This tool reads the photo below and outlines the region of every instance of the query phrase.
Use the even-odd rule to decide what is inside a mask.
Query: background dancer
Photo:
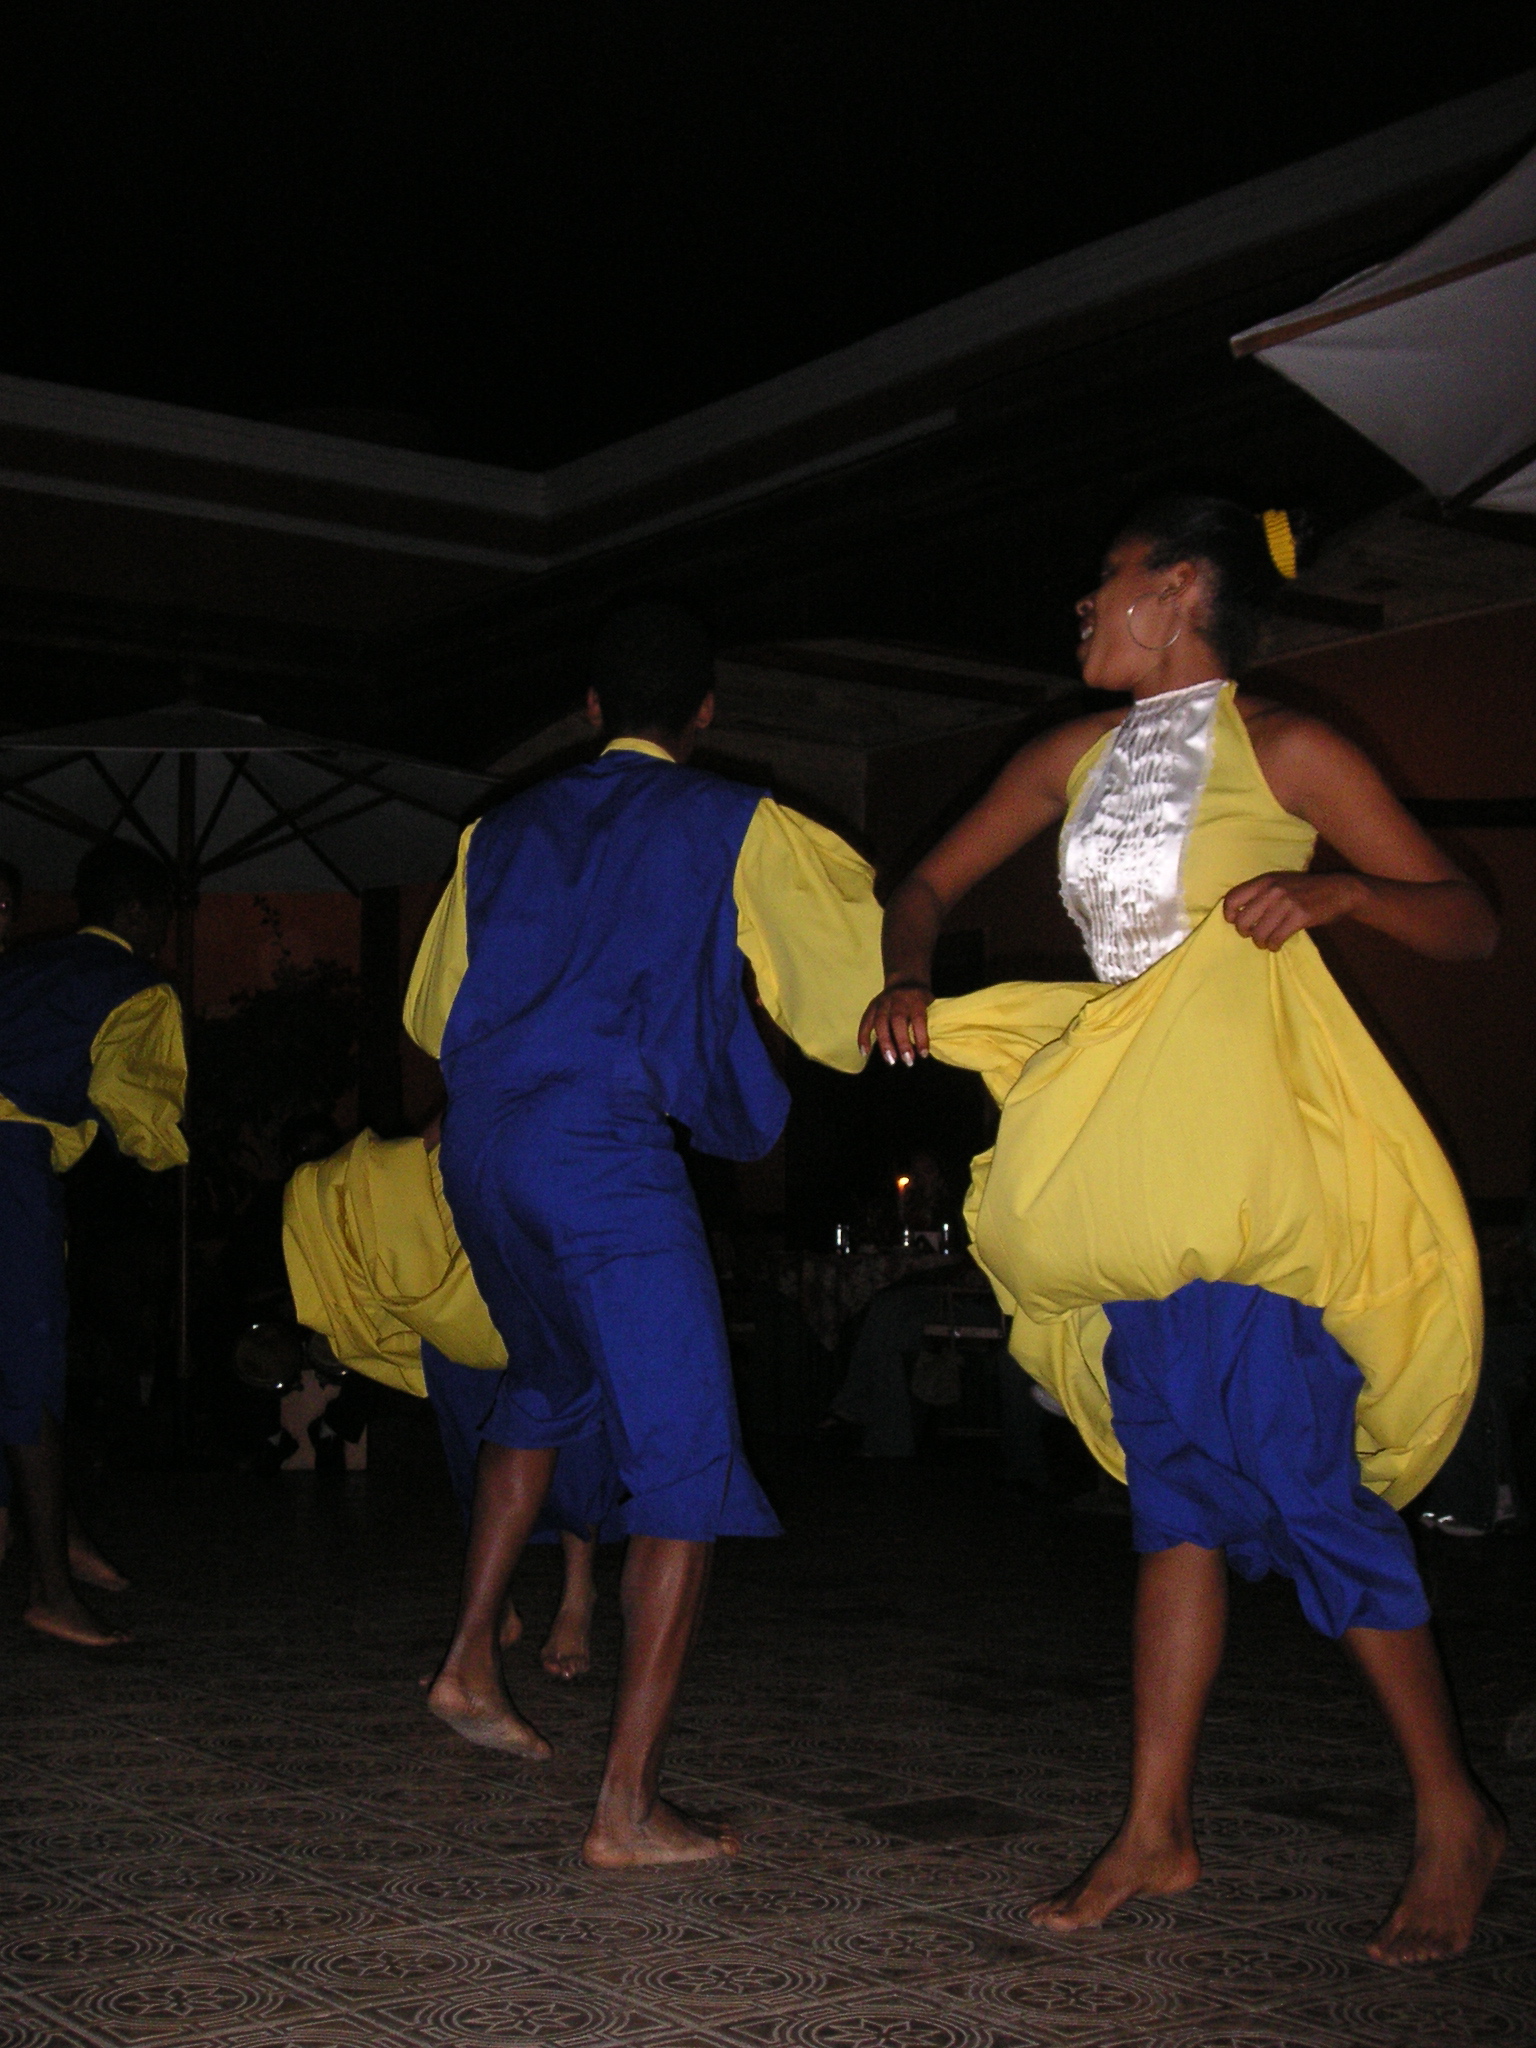
[[[430,1695],[433,1710],[469,1737],[529,1756],[547,1749],[507,1701],[495,1652],[495,1623],[511,1569],[546,1500],[562,1527],[610,1526],[630,1538],[621,1589],[624,1646],[607,1764],[583,1856],[600,1867],[696,1860],[734,1852],[734,1837],[689,1821],[657,1796],[661,1758],[717,1535],[775,1535],[779,1526],[742,1453],[724,1324],[701,1221],[666,1120],[685,1124],[697,1149],[742,1161],[763,1156],[780,1135],[789,1099],[755,1026],[743,987],[744,953],[765,1006],[809,1054],[857,1071],[856,1020],[878,978],[878,919],[867,866],[839,840],[752,790],[680,766],[713,716],[713,653],[701,625],[677,607],[650,604],[615,618],[597,646],[588,711],[610,737],[603,756],[506,803],[465,834],[457,874],[424,940],[407,1000],[407,1028],[442,1064],[449,1097],[441,1152],[444,1187],[476,1278],[512,1362],[498,1395],[495,1441],[483,1445],[458,1630]],[[580,1502],[562,1492],[555,1454],[578,1442],[597,1449],[602,1483]]]
[[[430,1402],[437,1423],[452,1488],[467,1530],[471,1518],[478,1451],[493,1427],[496,1397],[507,1354],[473,1281],[441,1190],[435,1123],[419,1138],[383,1140],[367,1129],[327,1159],[298,1166],[283,1194],[283,1250],[296,1321],[319,1333],[340,1365]],[[540,1657],[550,1676],[574,1680],[590,1670],[590,1636],[595,1597],[595,1532],[536,1531],[562,1544],[564,1573],[561,1601]],[[498,1643],[506,1648],[522,1638],[522,1619],[508,1598],[498,1624]],[[286,1344],[278,1354],[278,1370],[293,1367]]]
[[[0,1432],[32,1546],[33,1593],[23,1619],[38,1632],[88,1648],[111,1647],[128,1637],[99,1623],[74,1592],[71,1573],[102,1590],[122,1590],[125,1582],[72,1525],[65,1494],[63,1447],[67,1320],[64,1205],[56,1177],[79,1161],[105,1124],[109,1142],[152,1172],[183,1164],[189,1155],[180,1127],[186,1072],[179,1002],[154,961],[167,931],[172,901],[171,877],[153,857],[128,845],[106,841],[81,859],[74,889],[83,927],[72,936],[9,952],[0,963]]]
[[[1107,1467],[1128,1477],[1140,1574],[1136,1608],[1132,1788],[1123,1827],[1079,1879],[1035,1906],[1033,1918],[1057,1930],[1096,1925],[1132,1895],[1186,1890],[1199,1876],[1190,1794],[1200,1725],[1223,1647],[1227,1559],[1245,1576],[1287,1572],[1313,1625],[1342,1640],[1372,1686],[1404,1754],[1416,1798],[1417,1836],[1408,1878],[1370,1953],[1393,1964],[1460,1953],[1504,1843],[1502,1824],[1467,1771],[1409,1538],[1397,1514],[1448,1453],[1472,1399],[1480,1332],[1475,1253],[1463,1204],[1439,1149],[1303,933],[1352,916],[1434,959],[1484,958],[1497,940],[1492,910],[1400,807],[1364,756],[1320,722],[1235,692],[1276,570],[1258,519],[1220,500],[1172,498],[1132,518],[1079,609],[1084,682],[1135,699],[1030,744],[891,899],[885,925],[886,986],[862,1029],[892,1062],[933,1051],[983,1071],[1004,1108],[994,1158],[979,1163],[969,1207],[978,1254],[1014,1315],[1014,1354],[1056,1395]],[[983,876],[1062,815],[1061,886],[1104,988],[1019,984],[928,1008],[932,947],[946,912]],[[1304,873],[1320,833],[1357,871]],[[1283,518],[1266,514],[1281,550],[1290,543]]]

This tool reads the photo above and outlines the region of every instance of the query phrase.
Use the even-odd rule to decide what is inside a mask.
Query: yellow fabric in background
[[[145,988],[112,1011],[98,1031],[91,1048],[92,1070],[88,1096],[110,1126],[121,1151],[152,1172],[186,1164],[189,1150],[179,1123],[185,1108],[187,1069],[180,1004],[175,991],[164,983]]]
[[[384,1141],[367,1129],[329,1159],[299,1167],[284,1192],[284,1258],[299,1322],[323,1333],[341,1364],[421,1398],[426,1393],[419,1355],[423,1338],[456,1363],[493,1370],[506,1366],[506,1353],[475,1285],[442,1191],[436,1158],[417,1138]]]
[[[1260,1286],[1322,1309],[1324,1325],[1363,1371],[1355,1438],[1365,1483],[1400,1507],[1425,1486],[1453,1447],[1474,1395],[1483,1329],[1476,1247],[1463,1199],[1438,1143],[1303,933],[1271,955],[1236,933],[1219,907],[1227,889],[1259,872],[1304,866],[1314,835],[1270,796],[1229,688],[1220,707],[1212,772],[1186,855],[1185,894],[1193,935],[1127,985],[1013,983],[933,1004],[928,1023],[935,1057],[982,1072],[1002,1112],[994,1151],[975,1161],[967,1211],[977,1254],[1012,1319],[1012,1355],[1059,1400],[1102,1465],[1123,1478],[1103,1370],[1107,1301],[1166,1298],[1193,1278]],[[1074,801],[1091,762],[1073,776]]]

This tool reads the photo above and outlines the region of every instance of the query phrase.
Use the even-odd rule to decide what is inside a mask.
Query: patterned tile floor
[[[1436,1545],[1426,1561],[1477,1760],[1517,1824],[1516,1850],[1473,1951],[1458,1963],[1404,1977],[1370,1965],[1361,1950],[1407,1852],[1408,1804],[1387,1740],[1338,1655],[1308,1634],[1285,1587],[1235,1588],[1232,1643],[1201,1770],[1205,1881],[1186,1898],[1132,1908],[1099,1934],[1058,1940],[1027,1925],[1028,1900],[1079,1863],[1113,1825],[1122,1793],[1130,1558],[1123,1520],[1029,1510],[1000,1490],[980,1449],[893,1472],[809,1456],[761,1461],[792,1534],[780,1544],[724,1545],[669,1774],[681,1801],[743,1825],[747,1851],[735,1866],[690,1874],[598,1878],[575,1855],[602,1747],[608,1683],[558,1688],[521,1648],[508,1661],[517,1697],[560,1748],[552,1767],[519,1767],[469,1750],[423,1714],[417,1682],[440,1646],[454,1591],[457,1533],[417,1410],[381,1429],[374,1472],[342,1481],[129,1474],[103,1482],[97,1523],[138,1587],[118,1603],[139,1640],[116,1660],[92,1662],[30,1639],[16,1623],[24,1583],[15,1561],[0,1575],[0,2048],[196,2042],[226,2048],[434,2048],[437,2043],[856,2048],[1334,2048],[1536,2043],[1536,1763],[1510,1758],[1506,1731],[1536,1690],[1530,1654],[1536,1542]],[[541,1553],[521,1578],[534,1639],[554,1600],[553,1555]],[[604,1560],[600,1673],[613,1670],[613,1559]]]

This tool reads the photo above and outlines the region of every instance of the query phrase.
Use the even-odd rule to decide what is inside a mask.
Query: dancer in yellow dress
[[[1466,1768],[1407,1533],[1394,1511],[1425,1484],[1453,1445],[1474,1392],[1481,1324],[1475,1251],[1463,1202],[1429,1130],[1331,979],[1306,932],[1350,916],[1440,960],[1485,957],[1498,936],[1492,910],[1406,814],[1362,755],[1323,724],[1241,693],[1233,683],[1278,570],[1259,520],[1222,500],[1177,498],[1144,508],[1110,548],[1098,588],[1079,605],[1084,682],[1135,701],[1062,727],[1022,750],[982,801],[892,895],[885,921],[886,990],[867,1011],[860,1037],[894,1063],[932,1054],[982,1071],[1002,1110],[995,1151],[978,1161],[968,1211],[977,1253],[1013,1318],[1013,1354],[1060,1401],[1104,1466],[1127,1479],[1140,1566],[1135,1620],[1133,1778],[1125,1822],[1077,1880],[1035,1906],[1033,1918],[1057,1931],[1098,1924],[1132,1895],[1186,1890],[1199,1876],[1190,1802],[1199,1730],[1224,1643],[1227,1562],[1249,1578],[1277,1569],[1293,1578],[1309,1621],[1343,1642],[1373,1687],[1408,1763],[1419,1821],[1410,1873],[1370,1952],[1389,1964],[1432,1960],[1464,1950],[1503,1843],[1503,1826]],[[1062,818],[1061,886],[1100,979],[1090,984],[1017,984],[930,1006],[931,950],[947,910],[1014,851]],[[1354,873],[1306,872],[1318,834],[1354,864]]]

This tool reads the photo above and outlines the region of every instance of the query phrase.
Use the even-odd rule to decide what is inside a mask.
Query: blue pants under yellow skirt
[[[1146,1554],[1185,1544],[1225,1551],[1235,1571],[1253,1581],[1275,1571],[1293,1579],[1308,1622],[1332,1638],[1353,1627],[1395,1630],[1415,1627],[1429,1618],[1410,1536],[1399,1515],[1361,1483],[1354,1443],[1355,1404],[1363,1381],[1356,1365],[1322,1326],[1320,1311],[1261,1288],[1195,1281],[1164,1300],[1106,1304],[1112,1332],[1104,1356],[1115,1430],[1125,1454],[1135,1549]]]
[[[509,1447],[561,1449],[545,1518],[563,1529],[705,1541],[724,1535],[772,1536],[781,1530],[743,1455],[718,1290],[695,1200],[665,1121],[645,1102],[586,1085],[546,1087],[529,1094],[455,1096],[446,1119],[440,1157],[445,1192],[475,1279],[510,1359],[483,1434]]]
[[[50,1137],[44,1127],[0,1121],[0,1444],[34,1445],[39,1441],[44,1413],[63,1421],[68,1311],[65,1275],[66,1227],[62,1190],[50,1164]]]

